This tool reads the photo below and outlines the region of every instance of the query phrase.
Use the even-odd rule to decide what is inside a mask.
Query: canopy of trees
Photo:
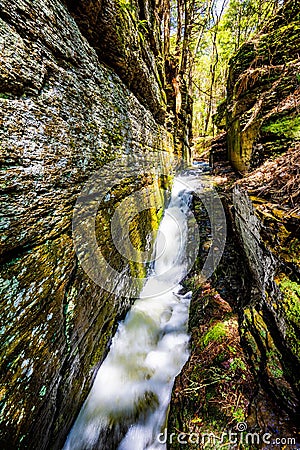
[[[173,77],[174,83],[185,81],[194,100],[194,137],[202,139],[215,134],[215,129],[212,118],[217,106],[226,95],[226,81],[228,73],[228,62],[230,58],[239,47],[256,33],[277,10],[283,4],[283,0],[162,0],[161,11],[163,11],[163,32],[164,52],[176,69]]]

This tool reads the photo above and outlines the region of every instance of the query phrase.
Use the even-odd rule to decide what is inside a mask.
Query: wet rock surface
[[[142,62],[139,70],[143,81],[141,88],[147,84],[155,90],[144,96],[143,105],[137,99],[137,91],[130,91],[115,72],[100,62],[98,54],[81,32],[67,6],[58,0],[34,2],[23,0],[14,2],[0,0],[0,37],[1,169],[1,243],[0,247],[1,273],[2,354],[4,382],[1,434],[1,448],[60,448],[90,387],[97,368],[104,356],[118,318],[129,308],[129,300],[104,291],[89,278],[78,263],[72,240],[72,215],[75,202],[86,180],[101,167],[114,161],[120,161],[118,176],[122,177],[122,164],[126,164],[126,159],[145,154],[160,166],[168,165],[173,147],[173,139],[152,115],[162,117],[160,112],[165,109],[162,90],[154,82],[155,63]],[[156,228],[162,213],[163,198],[159,189],[166,187],[166,180],[146,178],[137,180],[128,180],[99,211],[96,226],[99,243],[106,243],[107,252],[116,268],[135,275],[143,275],[146,267],[136,264],[126,265],[112,245],[109,230],[109,222],[114,206],[141,186],[148,186],[147,196],[153,207],[146,213],[137,215],[131,226],[132,244],[144,249],[151,227]],[[85,2],[86,8],[91,4],[95,9],[98,2]],[[135,65],[133,48],[128,50]],[[131,39],[121,22],[120,29]],[[154,58],[147,43],[147,54]],[[110,20],[114,11],[108,10]],[[132,215],[137,206],[132,204]],[[113,2],[112,9],[119,7]]]

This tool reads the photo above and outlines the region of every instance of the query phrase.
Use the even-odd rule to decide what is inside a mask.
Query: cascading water
[[[122,323],[120,323],[109,352],[98,372],[91,390],[68,437],[63,450],[99,449],[104,450],[127,450],[162,449],[166,447],[158,439],[166,420],[167,412],[174,380],[188,358],[188,342],[187,325],[189,305],[191,294],[181,295],[182,288],[180,282],[186,273],[188,264],[187,257],[188,226],[189,204],[192,194],[185,188],[184,177],[175,178],[170,203],[161,222],[155,245],[155,255],[153,268],[141,293]]]

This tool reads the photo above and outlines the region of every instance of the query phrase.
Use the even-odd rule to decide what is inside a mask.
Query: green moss
[[[286,277],[285,277],[279,282],[279,286],[284,296],[283,301],[283,307],[287,317],[298,329],[300,326],[300,285],[297,283],[292,281]]]
[[[238,422],[243,422],[245,420],[245,416],[244,409],[242,408],[237,408],[236,410],[232,412],[232,415],[234,419]]]
[[[266,133],[271,133],[284,136],[288,138],[299,139],[300,137],[300,116],[294,117],[288,116],[279,118],[275,121],[270,122],[262,126],[262,131]]]
[[[283,371],[277,357],[274,353],[275,352],[269,352],[267,353],[268,361],[268,368],[272,376],[276,379],[282,378],[283,376]]]
[[[203,337],[202,341],[204,346],[206,347],[210,342],[219,340],[227,334],[227,329],[226,325],[222,322],[219,322],[209,329]]]
[[[280,289],[283,294],[283,297],[281,305],[282,309],[282,313],[286,322],[286,339],[291,349],[295,355],[299,358],[300,343],[298,338],[297,331],[300,327],[300,286],[298,283],[291,281],[287,276],[282,276],[278,283]]]
[[[288,295],[289,298],[295,300],[295,302],[298,308],[298,314],[300,313],[299,304],[300,290],[300,286],[298,283],[291,281],[289,278],[285,277],[280,281],[280,287],[283,292]]]

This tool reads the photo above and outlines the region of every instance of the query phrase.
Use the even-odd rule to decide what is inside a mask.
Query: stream
[[[89,394],[70,432],[63,449],[68,450],[98,449],[105,450],[124,450],[165,449],[167,444],[162,444],[158,438],[165,425],[174,380],[189,357],[187,325],[191,293],[182,294],[183,289],[180,282],[186,274],[188,265],[187,246],[189,237],[188,226],[192,193],[186,186],[187,175],[175,177],[170,202],[161,221],[154,248],[154,261],[148,277],[140,296],[135,302],[126,316],[124,321],[120,323],[108,354],[97,374]]]

